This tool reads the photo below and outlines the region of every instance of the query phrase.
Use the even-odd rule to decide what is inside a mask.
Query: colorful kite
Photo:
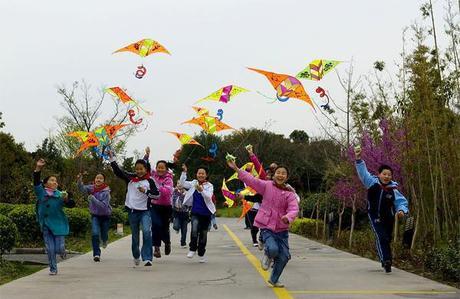
[[[342,61],[330,60],[318,59],[311,62],[310,62],[308,66],[303,70],[296,75],[297,78],[310,80],[319,81],[328,73],[340,63]]]
[[[240,167],[240,170],[244,170],[250,172],[253,176],[257,178],[259,177],[259,172],[258,174],[255,168],[253,163],[251,162],[249,162]],[[228,182],[230,181],[238,178],[238,174],[236,171],[231,177],[226,180],[226,182]]]
[[[209,114],[209,110],[206,108],[199,107],[193,106],[192,107],[196,112],[199,116],[208,116]]]
[[[299,80],[289,75],[275,73],[252,68],[247,68],[264,75],[270,82],[277,92],[276,96],[279,101],[284,102],[291,98],[295,98],[306,102],[314,108],[312,100],[306,92],[303,86]]]
[[[223,204],[227,205],[230,209],[233,206],[236,198],[235,193],[229,190],[226,184],[225,179],[223,179],[221,190],[223,195],[225,199],[225,203]]]
[[[106,89],[106,91],[114,97],[118,98],[121,102],[125,104],[130,104],[137,108],[137,114],[141,110],[147,114],[152,115],[153,113],[149,111],[144,109],[138,102],[133,99],[121,88],[117,86],[115,87],[111,87]],[[134,120],[134,115],[135,117],[136,113],[133,109],[129,109],[128,113],[131,123],[135,124],[139,124],[142,122],[142,118],[138,119],[139,120]]]
[[[204,115],[200,116],[192,119],[184,122],[181,124],[195,124],[199,126],[205,131],[210,134],[213,134],[220,131],[224,130],[233,129],[233,128],[226,124],[218,120],[218,118],[210,116]]]
[[[181,144],[184,145],[186,144],[203,146],[191,137],[190,135],[183,133],[173,132],[169,131],[167,132],[177,137]]]
[[[228,103],[232,97],[244,92],[248,92],[249,90],[239,87],[235,85],[230,85],[222,88],[218,90],[206,97],[197,101],[196,103],[207,100],[216,101],[226,103]]]

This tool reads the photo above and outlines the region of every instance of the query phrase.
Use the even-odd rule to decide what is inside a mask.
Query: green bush
[[[242,207],[240,206],[235,206],[231,208],[226,207],[224,208],[217,209],[216,214],[217,217],[225,217],[236,218],[240,217],[240,216],[242,212]]]
[[[4,253],[9,251],[15,246],[18,234],[18,231],[16,225],[7,217],[3,215],[0,215],[0,255]]]
[[[41,240],[42,235],[40,229],[39,225],[36,218],[35,205],[18,205],[7,215],[13,222],[16,226],[18,230],[19,236],[18,241],[27,243]]]
[[[119,208],[114,208],[112,209],[111,222],[111,227],[114,228],[116,227],[117,223],[129,224],[128,217],[128,213],[123,209],[125,208],[121,207]]]
[[[91,217],[89,212],[87,208],[75,208],[69,209],[65,208],[64,211],[68,218],[69,222],[70,230],[70,234],[77,236],[82,236],[89,232],[91,228]]]
[[[291,223],[290,227],[290,231],[293,233],[308,237],[317,237],[316,234],[316,228],[318,222],[318,232],[321,236],[323,229],[323,222],[321,221],[317,221],[316,219],[304,218],[298,218]]]
[[[8,216],[9,212],[11,212],[17,205],[12,204],[8,203],[0,203],[0,215]]]
[[[429,251],[425,258],[425,267],[431,271],[441,276],[446,280],[456,282],[460,281],[460,247],[453,242],[451,242],[446,246],[439,248],[434,248]]]

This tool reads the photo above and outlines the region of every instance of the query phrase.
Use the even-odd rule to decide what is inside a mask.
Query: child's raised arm
[[[187,168],[185,164],[182,165],[182,170],[183,170],[180,177],[179,181],[182,186],[186,189],[188,190],[188,189],[192,188],[193,185],[192,185],[191,181],[187,181]]]
[[[251,161],[254,165],[256,172],[259,174],[259,178],[263,180],[267,179],[266,178],[266,173],[257,157],[254,153],[253,150],[252,145],[247,145],[246,148],[249,154],[249,157]]]
[[[77,186],[79,190],[83,193],[90,194],[92,189],[92,185],[84,185],[82,178],[82,173],[79,173],[77,176]]]
[[[44,189],[41,180],[40,175],[41,177],[41,171],[44,166],[46,163],[44,159],[40,158],[36,163],[36,167],[33,173],[33,179],[34,191],[37,197],[40,198],[44,196]]]
[[[361,158],[361,148],[359,147],[355,147],[354,152],[355,150],[355,156],[356,160],[355,165],[358,175],[359,178],[365,187],[367,189],[368,189],[374,184],[379,181],[377,177],[371,175],[368,171],[365,163]]]
[[[110,151],[107,153],[109,154],[109,158],[110,164],[116,176],[123,180],[128,184],[131,179],[134,175],[127,172],[121,169],[118,165],[113,155],[113,153],[114,152]]]

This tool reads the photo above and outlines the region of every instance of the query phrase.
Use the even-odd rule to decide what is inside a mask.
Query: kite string
[[[275,103],[277,100],[278,99],[269,97],[266,95],[258,91],[255,92],[257,93],[263,97],[267,99],[271,100],[273,101],[268,103],[272,104]]]

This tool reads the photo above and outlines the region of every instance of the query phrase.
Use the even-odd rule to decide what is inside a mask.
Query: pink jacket
[[[296,199],[295,193],[278,188],[272,180],[267,181],[256,178],[244,170],[238,170],[239,179],[263,196],[263,200],[255,219],[254,224],[257,227],[263,229],[268,229],[274,232],[279,232],[289,230],[289,224],[285,224],[281,219],[283,216],[287,216],[290,224],[297,216],[299,210],[298,203]]]
[[[173,177],[171,173],[169,172],[165,173],[164,175],[160,176],[154,171],[152,171],[152,177],[154,180],[157,186],[160,193],[160,198],[156,199],[151,200],[152,204],[167,206],[172,206],[173,183]]]
[[[251,154],[249,157],[251,161],[254,165],[254,166],[256,170],[258,174],[259,172],[259,178],[263,180],[266,180],[266,173],[258,159],[256,155],[255,154]]]

